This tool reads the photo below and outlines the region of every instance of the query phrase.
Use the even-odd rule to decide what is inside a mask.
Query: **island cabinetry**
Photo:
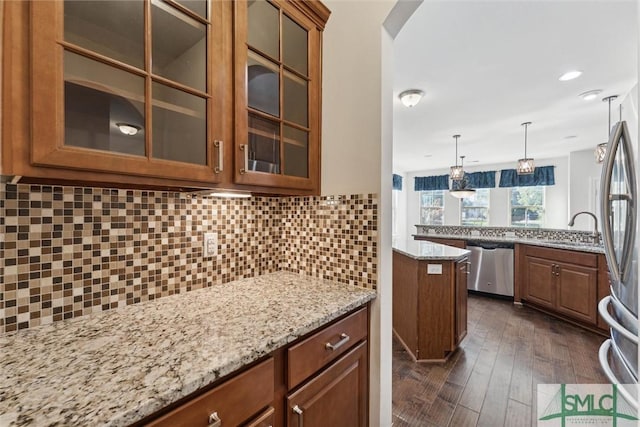
[[[394,251],[393,258],[393,329],[396,336],[416,361],[435,362],[443,362],[456,349],[467,333],[467,290],[466,286],[467,264],[468,256],[445,260],[416,259]]]
[[[523,245],[521,255],[522,265],[518,266],[520,270],[517,274],[521,285],[521,297],[523,301],[563,317],[583,323],[590,326],[597,326],[598,268],[598,255],[590,253]]]

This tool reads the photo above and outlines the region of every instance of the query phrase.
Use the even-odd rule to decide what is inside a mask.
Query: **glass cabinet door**
[[[319,104],[309,105],[318,88],[319,67],[311,66],[312,58],[319,55],[319,33],[316,27],[281,1],[254,0],[237,3],[236,8],[237,29],[245,28],[246,40],[240,36],[236,45],[237,65],[247,86],[236,94],[238,106],[236,110],[239,117],[244,116],[246,121],[238,121],[236,133],[239,145],[237,182],[297,188],[310,188],[317,184],[316,167],[311,167],[318,164],[317,139],[319,120],[311,118],[311,113],[318,114]],[[269,179],[264,174],[273,175]]]
[[[221,113],[222,104],[211,81],[215,74],[214,44],[219,43],[221,31],[220,2],[205,0],[66,0],[62,2],[33,2],[34,76],[46,76],[34,80],[34,96],[43,98],[42,109],[34,109],[35,132],[50,140],[52,135],[59,135],[61,140],[50,143],[49,150],[36,150],[36,161],[46,164],[150,176],[215,181],[213,169],[214,157],[212,140],[221,130],[212,128],[210,116]],[[37,25],[49,15],[62,15],[61,26]],[[55,73],[47,73],[46,68],[61,68],[61,82]],[[55,118],[62,118],[60,128],[56,128]],[[47,122],[46,114],[53,114]]]

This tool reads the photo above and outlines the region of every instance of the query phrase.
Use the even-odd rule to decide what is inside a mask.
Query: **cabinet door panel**
[[[465,259],[456,263],[456,305],[455,309],[456,321],[456,333],[455,331],[456,340],[455,345],[458,346],[467,334],[467,302],[468,298],[467,279],[468,270],[467,259]]]
[[[555,292],[553,284],[554,280],[553,269],[553,264],[549,261],[533,257],[527,256],[525,268],[525,291],[524,298],[549,308],[553,308],[555,304]]]
[[[367,400],[368,388],[367,345],[366,341],[359,345],[333,365],[312,379],[298,390],[287,398],[287,427],[365,427],[367,423]]]
[[[566,315],[595,325],[597,322],[597,298],[596,294],[597,284],[597,269],[588,267],[579,266],[571,264],[561,263],[559,266],[559,276],[557,276],[557,311]]]

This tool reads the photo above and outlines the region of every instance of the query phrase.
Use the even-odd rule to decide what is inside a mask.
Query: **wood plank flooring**
[[[597,360],[598,348],[605,338],[525,307],[517,306],[510,302],[470,294],[468,306],[468,334],[458,351],[444,364],[416,364],[400,344],[394,340],[393,357],[393,427],[419,426],[430,427],[465,427],[469,426],[490,427],[509,427],[536,426],[536,386],[541,383],[608,383]]]

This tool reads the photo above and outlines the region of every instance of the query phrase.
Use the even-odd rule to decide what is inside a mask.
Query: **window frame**
[[[526,186],[522,187],[513,187],[509,188],[508,209],[509,225],[510,227],[525,228],[544,228],[546,221],[546,186]],[[536,189],[542,192],[542,201],[541,205],[529,205],[513,206],[513,191],[520,191],[523,189]],[[524,223],[518,224],[514,224],[513,217],[513,208],[525,208]],[[537,206],[541,206],[541,211],[536,214],[540,217],[533,224],[529,223],[528,218],[527,209],[531,207],[535,207]]]
[[[485,227],[490,225],[490,219],[491,197],[491,192],[489,188],[482,189],[477,189],[476,193],[473,197],[477,196],[479,192],[486,192],[487,196],[487,206],[472,205],[470,206],[464,206],[464,200],[466,199],[461,199],[460,206],[460,217],[459,222],[461,226],[470,226]],[[486,221],[480,224],[464,224],[464,218],[463,213],[465,209],[484,209],[486,212]]]
[[[445,192],[447,190],[430,190],[426,191],[418,191],[419,203],[419,216],[421,225],[433,225],[435,226],[444,225],[445,211],[445,199],[446,201]],[[441,223],[427,223],[423,222],[423,209],[441,210]],[[433,197],[438,197],[441,193],[442,205],[438,206],[431,205],[427,206],[423,205],[423,193],[432,193]]]

